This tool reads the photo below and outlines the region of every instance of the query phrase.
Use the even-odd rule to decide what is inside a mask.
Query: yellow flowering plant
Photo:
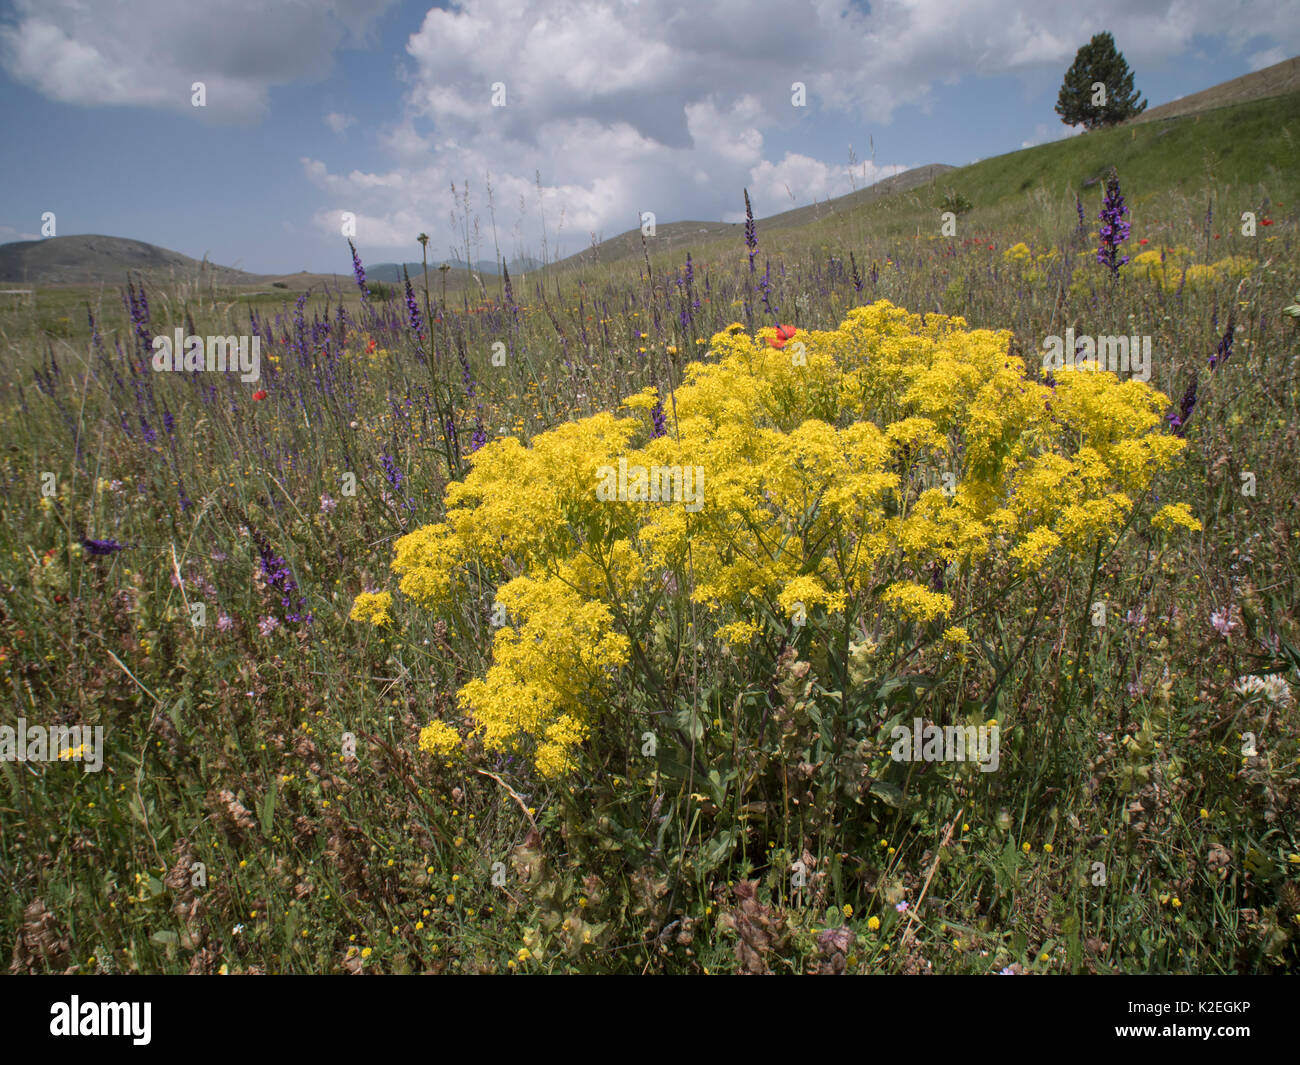
[[[855,700],[853,683],[870,675],[860,649],[870,644],[884,674],[921,648],[965,649],[972,620],[990,613],[1011,583],[1037,580],[1052,563],[1085,559],[1125,528],[1156,474],[1172,465],[1184,442],[1160,430],[1168,399],[1144,383],[1104,373],[1064,372],[1053,385],[1038,382],[1010,352],[1011,333],[970,327],[959,317],[915,315],[882,300],[852,311],[836,330],[799,332],[796,341],[781,344],[771,327],[750,336],[738,324],[712,337],[709,361],[692,363],[664,407],[669,431],[654,435],[648,391],[627,401],[628,417],[605,412],[561,425],[523,445],[511,437],[492,442],[474,454],[469,474],[446,490],[446,518],[398,539],[393,567],[411,601],[449,617],[463,601],[489,602],[498,618],[488,669],[459,688],[458,699],[488,751],[525,753],[541,777],[561,777],[582,766],[584,744],[598,761],[641,732],[640,714],[669,715],[677,739],[682,776],[710,779],[717,802],[741,769],[710,770],[710,758],[735,749],[737,728],[754,728],[764,710],[751,707],[776,676],[792,684],[788,726],[810,706],[820,727],[817,743],[842,756],[852,738],[847,722],[877,695],[875,685]],[[703,649],[730,660],[732,676],[684,699],[679,674]],[[722,707],[724,688],[748,717],[705,738],[703,701]],[[1164,527],[1196,525],[1176,503],[1160,512]],[[794,680],[794,650],[828,686]],[[440,731],[426,746],[442,750],[450,740]],[[384,614],[369,602],[357,613]]]

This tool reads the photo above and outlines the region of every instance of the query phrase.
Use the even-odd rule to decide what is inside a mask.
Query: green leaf
[[[704,737],[704,727],[702,716],[696,712],[692,706],[686,705],[677,710],[675,717],[677,725],[687,736],[692,738],[697,742]]]
[[[886,804],[894,808],[902,808],[905,804],[905,796],[901,789],[896,785],[881,780],[873,780],[870,786],[870,793]]]
[[[707,780],[714,803],[720,807],[725,804],[725,800],[727,789],[726,783],[719,774],[716,769],[710,769]]]
[[[705,844],[700,853],[700,873],[707,873],[718,867],[729,858],[735,846],[736,838],[734,831],[727,831]]]
[[[273,824],[273,816],[276,804],[278,787],[278,781],[273,779],[271,787],[262,802],[260,812],[260,823],[264,835],[270,835]]]
[[[150,938],[151,942],[166,947],[176,947],[179,943],[179,939],[176,931],[166,930],[153,933]]]

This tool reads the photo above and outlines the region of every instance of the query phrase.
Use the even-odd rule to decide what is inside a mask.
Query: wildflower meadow
[[[53,286],[0,309],[4,368],[0,511],[0,922],[13,973],[1263,974],[1300,967],[1300,377],[1300,183],[1295,167],[1238,154],[1181,182],[1160,153],[1228,128],[1296,131],[1296,96],[1237,106],[1158,141],[1156,124],[1103,129],[946,173],[923,185],[789,227],[768,227],[739,187],[731,232],[666,246],[646,227],[610,262],[580,256],[518,275],[406,269],[398,282],[371,280],[357,242],[336,241],[347,281],[257,292],[205,278],[123,276],[118,286]]]

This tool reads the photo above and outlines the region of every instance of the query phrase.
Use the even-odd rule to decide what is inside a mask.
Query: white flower
[[[1262,693],[1270,703],[1281,706],[1291,706],[1293,699],[1289,684],[1279,674],[1270,674],[1263,677],[1252,675],[1242,676],[1234,685],[1234,690],[1240,694],[1248,696]]]

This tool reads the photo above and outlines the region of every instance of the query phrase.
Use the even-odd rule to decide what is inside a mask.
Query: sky
[[[1155,106],[1300,54],[1300,25],[1293,0],[942,0],[690,0],[464,0],[437,4],[385,0],[0,0],[0,243],[40,238],[44,213],[53,211],[57,236],[94,233],[137,239],[254,273],[350,272],[344,212],[354,218],[356,247],[365,262],[419,260],[418,233],[428,233],[430,259],[464,257],[468,219],[469,258],[557,257],[638,227],[644,211],[658,222],[742,219],[745,188],[758,218],[840,195],[911,167],[934,163],[960,165],[1071,134],[1053,111],[1063,74],[1091,35],[1109,30],[1134,71],[1136,88]],[[204,106],[193,106],[195,82],[203,82]],[[795,106],[795,82],[804,85],[805,106]]]

